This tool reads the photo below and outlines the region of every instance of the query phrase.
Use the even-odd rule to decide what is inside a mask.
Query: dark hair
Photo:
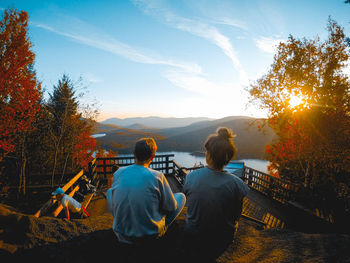
[[[134,154],[137,160],[143,162],[149,160],[155,153],[157,149],[157,146],[153,138],[141,138],[136,142],[134,150]]]
[[[232,131],[228,128],[224,127],[219,127],[214,134],[209,135],[204,145],[206,150],[209,155],[210,160],[212,161],[212,165],[217,169],[222,169],[226,165],[235,157],[237,150],[234,144],[233,139],[235,136]]]

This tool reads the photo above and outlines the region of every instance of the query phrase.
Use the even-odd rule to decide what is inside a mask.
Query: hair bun
[[[232,131],[228,128],[224,127],[219,127],[216,132],[217,133],[219,137],[226,139],[230,139],[235,137],[235,136]]]

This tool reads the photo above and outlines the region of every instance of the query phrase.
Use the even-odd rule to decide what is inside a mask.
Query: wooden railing
[[[186,168],[181,167],[181,165],[180,165],[174,160],[173,162],[174,166],[173,170],[173,174],[175,177],[179,182],[182,186],[184,184],[185,180],[186,177],[189,172]]]
[[[295,185],[292,183],[270,175],[254,169],[249,167],[245,167],[244,172],[243,170],[242,180],[247,183],[248,186],[264,194],[269,197],[274,199],[282,203],[286,203],[288,201],[292,200],[297,189]]]
[[[283,203],[293,200],[297,190],[296,186],[292,183],[270,175],[249,167],[244,166],[241,178],[248,186],[277,201]],[[79,188],[76,183],[81,176],[85,173],[90,178],[97,189],[100,183],[103,187],[107,187],[108,183],[108,179],[111,180],[113,174],[116,169],[116,166],[121,167],[130,165],[135,163],[135,158],[132,156],[125,156],[121,157],[96,158],[91,163],[90,161],[88,171],[81,171],[69,181],[66,185],[61,188],[72,197]],[[150,166],[150,168],[160,171],[167,176],[172,176],[178,183],[181,189],[187,175],[191,171],[202,167],[194,167],[190,169],[183,167],[174,160],[174,154],[168,155],[156,155]],[[38,217],[46,213],[56,201],[50,200],[34,215]],[[54,217],[58,215],[63,208],[59,205],[53,213]]]
[[[94,163],[89,168],[90,178],[96,177],[105,179],[109,176],[114,173],[115,166],[121,167],[130,165],[135,163],[135,158],[132,156],[126,156],[120,157],[112,157],[98,158],[93,161]],[[168,155],[156,155],[150,165],[150,168],[160,171],[166,175],[172,173],[174,167],[173,162],[174,154],[170,154]]]
[[[61,188],[70,196],[73,196],[79,189],[77,183],[83,174],[86,174],[88,178],[92,180],[93,184],[98,188],[100,183],[104,184],[103,180],[108,180],[116,169],[115,167],[118,166],[120,167],[130,165],[135,163],[135,159],[132,155],[128,157],[119,157],[97,158],[93,160],[89,163],[88,171],[84,171],[82,170],[78,173],[65,185]],[[166,175],[172,174],[174,169],[174,165],[173,161],[174,155],[171,154],[167,155],[156,155],[151,164],[150,163],[150,168],[160,171]],[[50,198],[34,215],[35,217],[39,217],[48,213],[53,207],[57,201]],[[52,212],[53,217],[57,217],[63,208],[61,204]],[[85,202],[85,208],[91,200],[92,195],[88,197],[87,202]]]

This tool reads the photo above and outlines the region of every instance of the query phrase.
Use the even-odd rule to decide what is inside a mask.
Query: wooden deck
[[[279,229],[285,228],[285,224],[284,219],[282,214],[278,211],[267,197],[257,192],[258,191],[251,190],[248,194],[248,196],[244,199],[242,213],[243,214],[259,220],[267,224],[263,227],[266,229],[275,228],[281,228]]]

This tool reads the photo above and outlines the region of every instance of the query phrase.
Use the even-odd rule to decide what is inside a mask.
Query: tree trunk
[[[65,111],[63,116],[61,126],[60,133],[58,137],[57,143],[55,149],[56,147],[55,151],[54,164],[52,174],[51,183],[52,188],[54,184],[55,168],[56,170],[57,161],[57,157],[59,149],[60,144],[64,134],[65,130],[65,126],[67,114],[67,107],[65,107]],[[55,132],[52,132],[53,136],[55,136],[54,133]]]
[[[67,163],[69,155],[69,152],[66,157],[63,169],[60,181],[61,184],[64,176]]]
[[[20,168],[19,183],[18,192],[23,194],[24,196],[26,193],[26,164],[27,160],[25,150],[25,139],[26,141],[25,135],[23,135],[21,145],[21,149],[20,164]]]
[[[305,188],[309,188],[310,186],[310,177],[309,172],[310,164],[311,163],[307,162],[307,165],[305,173],[304,182],[304,186]]]
[[[21,170],[21,175],[20,175],[22,178],[22,194],[25,195],[26,193],[26,164],[27,160],[25,157],[22,161]]]

